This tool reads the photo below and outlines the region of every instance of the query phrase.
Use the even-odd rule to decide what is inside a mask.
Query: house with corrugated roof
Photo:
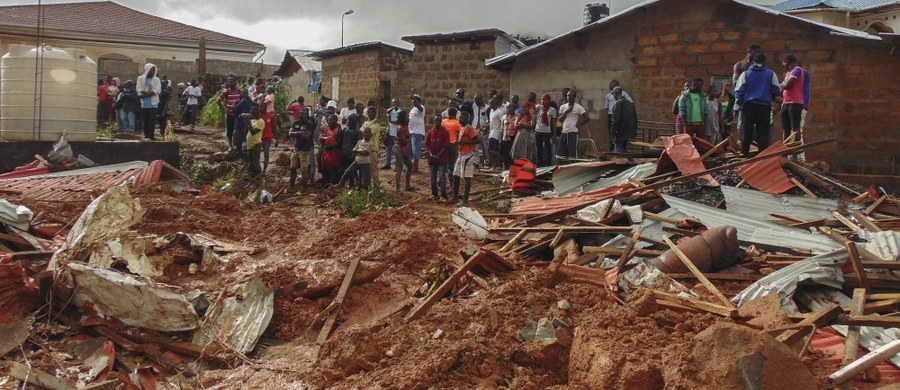
[[[291,89],[292,98],[303,96],[305,100],[306,104],[314,105],[318,95],[321,93],[321,76],[322,66],[320,62],[309,56],[314,52],[310,50],[287,50],[283,60],[279,67],[273,74],[282,78]]]
[[[788,0],[771,6],[776,10],[807,19],[862,31],[877,35],[882,33],[891,34],[900,32],[900,0]]]
[[[141,12],[110,1],[55,4],[0,6],[0,55],[8,51],[9,45],[18,44],[34,46],[40,37],[47,46],[62,48],[76,48],[85,50],[90,58],[98,63],[98,74],[120,75],[130,78],[142,72],[144,62],[175,61],[168,67],[174,72],[197,75],[201,67],[200,46],[205,45],[205,58],[208,62],[209,73],[224,73],[231,70],[218,68],[234,68],[233,72],[242,74],[255,73],[252,69],[230,64],[252,63],[255,57],[266,49],[264,45],[253,41],[204,29]],[[161,66],[162,73],[168,71]]]

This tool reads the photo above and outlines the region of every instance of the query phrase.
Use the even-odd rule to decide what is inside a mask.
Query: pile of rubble
[[[538,169],[533,196],[516,198],[504,213],[482,213],[472,208],[440,209],[410,204],[349,219],[311,194],[265,205],[240,203],[235,197],[191,190],[184,174],[158,163],[0,177],[0,188],[9,188],[0,204],[0,298],[0,350],[9,373],[0,377],[0,386],[24,383],[46,388],[394,388],[549,387],[654,389],[671,388],[820,388],[830,386],[877,388],[900,382],[900,317],[900,200],[878,188],[862,189],[832,179],[787,158],[824,142],[774,145],[753,158],[742,159],[720,152],[722,146],[678,136],[664,138],[660,159],[617,159]]]

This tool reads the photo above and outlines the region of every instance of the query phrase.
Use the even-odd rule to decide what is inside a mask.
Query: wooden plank
[[[679,226],[682,221],[677,219],[672,218],[663,216],[652,212],[644,211],[644,217],[656,221],[663,222],[671,224],[675,226]]]
[[[827,325],[840,316],[843,312],[841,308],[835,304],[810,314],[801,321],[800,320],[799,325],[813,325],[818,328]],[[809,333],[802,330],[797,330],[795,331],[787,331],[777,336],[776,339],[788,345],[792,345]]]
[[[727,139],[725,140],[724,140],[702,155],[700,156],[700,160],[701,162],[714,154],[724,147],[730,141]]]
[[[873,301],[864,305],[862,315],[878,313],[888,311],[894,312],[899,305],[900,307],[900,299],[889,299],[885,300]],[[851,313],[852,308],[848,306],[842,308],[845,313]]]
[[[875,223],[868,219],[868,216],[857,210],[852,212],[852,214],[857,221],[861,224],[868,230],[871,232],[880,232],[883,230],[878,227]]]
[[[845,245],[848,251],[849,259],[859,281],[860,286],[868,293],[871,289],[871,284],[870,284],[865,270],[861,262],[857,246],[854,242],[848,242]]]
[[[720,305],[714,304],[696,299],[682,297],[678,295],[656,290],[651,290],[655,298],[665,300],[714,314],[725,317],[736,317],[738,312],[737,309],[726,307]]]
[[[769,213],[770,216],[788,221],[795,223],[806,223],[810,221],[803,220],[795,217],[794,217],[777,213]]]
[[[640,226],[636,231],[620,256],[615,267],[619,271],[635,254],[633,250],[636,243],[637,243],[638,239],[643,233],[644,227]]]
[[[863,229],[836,211],[833,211],[832,214],[836,219],[856,233],[860,233]]]
[[[819,232],[820,231],[833,240],[841,244],[841,245],[845,245],[849,242],[852,242],[834,230],[829,228],[819,228]],[[885,260],[875,255],[863,248],[856,247],[860,256],[868,261],[874,261],[876,262],[883,261]]]
[[[509,240],[500,250],[501,252],[505,252],[509,250],[513,247],[524,237],[529,233],[527,230],[523,229]]]
[[[584,246],[581,250],[585,253],[591,253],[607,255],[620,256],[626,251],[622,248],[589,246]],[[635,249],[633,254],[640,256],[657,256],[661,255],[664,251],[660,250],[646,249]]]
[[[716,286],[712,284],[692,262],[668,236],[663,236],[663,240],[666,242],[676,255],[682,262],[712,294],[724,303],[725,307],[734,309],[734,305],[720,292]]]
[[[887,328],[900,328],[900,317],[896,316],[866,315],[852,315],[841,321],[843,324],[853,326],[869,326]]]
[[[408,323],[417,319],[424,315],[428,310],[448,293],[452,288],[466,273],[477,265],[483,256],[486,256],[485,252],[480,251],[474,255],[461,267],[450,276],[432,295],[428,297],[418,305],[412,309],[405,321]]]
[[[550,247],[553,248],[557,247],[562,240],[565,235],[565,231],[561,228],[555,235],[553,239],[552,239],[550,243]]]
[[[885,300],[900,299],[900,293],[883,293],[879,294],[870,294],[867,296],[867,300],[874,301]]]
[[[895,340],[872,351],[861,358],[846,365],[837,371],[828,376],[833,385],[838,386],[842,385],[866,370],[892,357],[900,352],[900,340]]]
[[[845,365],[856,359],[857,351],[859,347],[860,327],[851,325],[848,329],[848,333],[845,341],[844,350],[844,355],[842,360],[842,364]],[[866,290],[862,289],[854,289],[851,307],[851,315],[859,315],[863,314],[866,292]]]
[[[631,233],[631,227],[625,226],[557,226],[555,227],[529,227],[525,228],[517,227],[504,227],[492,228],[489,232],[496,233],[516,233],[523,229],[531,233],[555,233],[562,229],[567,233]]]
[[[778,157],[783,155],[794,154],[798,153],[810,148],[824,144],[834,142],[837,138],[830,138],[822,140],[811,142],[799,146],[786,149],[779,152],[766,154],[760,154],[751,158],[721,165],[716,167],[697,172],[676,177],[671,179],[663,180],[648,185],[627,190],[597,199],[587,200],[584,202],[556,211],[526,220],[527,225],[532,226],[551,221],[561,218],[578,210],[588,205],[593,204],[605,199],[624,198],[643,191],[659,189],[670,184],[716,172],[741,166],[746,164]]]
[[[600,220],[602,220],[608,217],[613,205],[615,203],[613,199],[610,199],[604,206],[600,215]]]
[[[735,281],[756,281],[764,277],[764,275],[754,274],[732,274],[710,273],[705,273],[704,276],[708,279],[712,280]],[[695,275],[688,273],[672,273],[667,275],[674,279],[697,279]]]
[[[9,242],[18,245],[24,246],[31,247],[31,244],[25,239],[19,236],[11,234],[5,233],[0,232],[0,240]]]
[[[53,390],[72,390],[76,389],[75,384],[67,380],[60,378],[38,369],[13,361],[8,361],[11,368],[9,374],[12,377],[38,387]]]
[[[868,215],[872,213],[886,200],[888,196],[887,195],[883,195],[878,199],[871,205],[865,209],[864,214]],[[867,193],[863,193],[866,194],[867,196]]]
[[[341,285],[334,300],[336,306],[326,318],[323,326],[317,338],[316,343],[319,344],[323,344],[328,338],[341,311],[343,301],[349,288],[352,283],[352,280],[360,261],[361,257],[357,256],[350,262]]]
[[[818,197],[810,190],[805,185],[795,178],[791,178],[790,180],[793,184],[799,188],[810,198],[814,199],[818,199]]]

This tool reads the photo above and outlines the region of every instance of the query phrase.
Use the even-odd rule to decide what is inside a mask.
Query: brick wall
[[[634,94],[639,98],[641,119],[674,121],[670,108],[685,79],[699,77],[709,80],[716,76],[730,77],[733,64],[744,57],[746,48],[752,43],[759,43],[768,58],[768,64],[781,78],[784,72],[781,61],[784,55],[791,53],[797,55],[812,74],[810,111],[805,135],[809,141],[838,136],[837,143],[809,150],[807,159],[821,159],[830,163],[832,170],[839,172],[877,174],[895,174],[900,146],[895,130],[900,122],[900,87],[896,82],[896,70],[900,68],[900,56],[892,55],[891,45],[858,38],[831,35],[828,30],[787,18],[764,14],[724,0],[700,0],[687,7],[652,7],[642,16],[635,43],[635,71],[638,81]],[[781,126],[776,124],[775,135],[781,134]]]
[[[389,49],[380,48],[326,59],[322,60],[322,94],[331,98],[335,98],[332,86],[332,77],[340,77],[339,94],[341,105],[351,96],[358,102],[365,103],[370,100],[374,100],[380,108],[383,97],[391,91],[382,91],[382,81],[390,82],[392,87],[397,83],[397,78],[402,64],[409,60],[409,56]]]
[[[493,57],[495,52],[495,40],[455,44],[417,44],[414,49],[413,58],[401,72],[399,90],[394,91],[393,96],[400,98],[402,106],[407,107],[409,103],[407,97],[414,91],[423,97],[427,116],[439,115],[447,106],[447,96],[452,96],[457,88],[465,88],[467,99],[472,99],[477,92],[485,95],[485,102],[488,98],[487,94],[492,88],[502,92],[505,97],[510,96],[509,79],[507,74],[485,67],[484,60]],[[524,94],[518,92],[524,99]]]

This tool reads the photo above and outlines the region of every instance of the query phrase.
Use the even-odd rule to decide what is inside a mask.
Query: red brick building
[[[558,91],[564,87],[576,87],[579,97],[593,120],[587,124],[597,144],[606,144],[605,96],[610,79],[618,79],[634,99],[641,119],[672,122],[671,105],[686,78],[703,77],[708,84],[731,76],[733,64],[743,58],[749,44],[759,43],[769,59],[768,65],[779,74],[784,74],[780,59],[789,52],[797,55],[812,74],[811,101],[805,136],[810,141],[837,136],[838,142],[810,150],[806,159],[828,161],[832,171],[858,174],[897,175],[900,156],[900,140],[897,129],[900,122],[900,85],[896,82],[900,59],[895,43],[878,36],[803,19],[739,0],[697,0],[689,3],[673,0],[659,0],[640,4],[613,16],[520,51],[488,60],[489,67],[510,72],[511,91]],[[777,124],[773,134],[781,134]]]
[[[411,60],[413,51],[379,42],[368,42],[314,52],[308,56],[321,62],[322,95],[335,100],[343,101],[350,97],[354,97],[357,102],[365,103],[370,100],[374,100],[379,108],[388,107],[393,92],[397,85],[400,71],[405,63]],[[338,106],[343,108],[343,102]]]
[[[472,31],[412,36],[402,37],[404,41],[414,44],[412,60],[406,64],[401,72],[399,94],[394,97],[406,96],[414,92],[422,95],[429,116],[438,114],[447,107],[447,97],[453,94],[457,88],[464,88],[466,92],[466,99],[472,99],[477,92],[486,95],[492,88],[500,91],[505,97],[509,96],[509,76],[504,72],[485,67],[485,60],[524,48],[523,44],[513,37],[498,29],[485,29]],[[408,104],[405,100],[400,100],[404,106]]]

